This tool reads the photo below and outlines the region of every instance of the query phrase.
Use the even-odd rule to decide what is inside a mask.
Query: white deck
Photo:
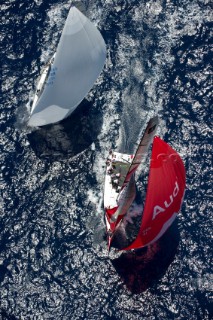
[[[36,87],[36,90],[32,105],[31,112],[32,113],[42,92],[45,84],[48,77],[49,72],[52,64],[54,60],[55,54],[54,54],[47,65],[45,66],[43,70],[40,78]]]
[[[130,155],[114,152],[109,155],[109,156],[107,160],[107,166],[105,180],[104,201],[104,207],[107,209],[113,209],[113,208],[118,206],[119,205],[118,201],[123,184],[127,173],[131,164],[133,157],[134,156]]]

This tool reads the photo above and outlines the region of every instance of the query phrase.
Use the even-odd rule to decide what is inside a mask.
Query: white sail
[[[92,87],[100,73],[104,65],[106,57],[106,48],[105,43],[100,33],[94,25],[76,8],[72,7],[69,12],[52,65],[40,96],[37,100],[32,109],[29,124],[31,126],[40,126],[57,122],[65,118],[71,114],[86,95]]]

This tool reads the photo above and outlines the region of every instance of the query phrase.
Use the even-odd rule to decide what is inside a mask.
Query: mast
[[[156,132],[158,124],[159,123],[158,116],[154,116],[156,117],[151,118],[148,123],[145,131],[141,139],[136,151],[133,159],[130,166],[125,178],[122,188],[124,188],[130,180],[132,175],[136,170],[141,163],[143,159],[146,155],[149,147],[152,142],[154,136]]]
[[[140,141],[135,154],[130,164],[127,172],[123,179],[123,183],[120,189],[121,190],[117,196],[116,203],[117,201],[118,205],[112,213],[107,210],[109,222],[111,227],[111,231],[114,232],[116,228],[121,222],[124,216],[128,210],[135,198],[136,193],[134,173],[140,164],[143,158],[146,154],[156,132],[158,123],[158,117],[156,116],[151,118],[148,123],[145,131]],[[112,236],[108,244],[110,245],[112,238]]]

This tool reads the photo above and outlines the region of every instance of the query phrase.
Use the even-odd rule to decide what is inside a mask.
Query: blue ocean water
[[[0,215],[0,315],[2,319],[175,319],[211,319],[213,282],[212,265],[212,220],[211,211],[212,183],[212,142],[211,138],[212,114],[211,110],[212,102],[212,1],[140,0],[86,0],[82,1],[34,0],[2,0],[0,7],[1,46],[0,55],[1,66],[0,125],[1,140]],[[108,256],[106,242],[103,238],[103,186],[106,157],[109,149],[114,148],[132,153],[136,141],[147,119],[152,112],[158,112],[161,121],[158,134],[180,153],[186,165],[187,177],[187,187],[184,204],[175,224],[157,243],[136,253],[130,253]],[[79,7],[99,28],[106,42],[108,53],[105,68],[92,90],[73,115],[59,124],[36,129],[28,128],[29,104],[41,69],[52,55],[56,47],[71,3]]]

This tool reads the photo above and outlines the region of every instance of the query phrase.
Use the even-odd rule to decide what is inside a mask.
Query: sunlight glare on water
[[[0,100],[1,147],[0,250],[0,315],[5,319],[103,319],[211,319],[212,270],[210,256],[212,246],[211,237],[211,165],[212,161],[210,136],[212,123],[210,105],[212,88],[211,77],[211,1],[180,1],[92,0],[74,1],[101,31],[107,46],[107,61],[102,73],[91,91],[73,115],[59,124],[35,129],[28,128],[26,124],[29,116],[29,100],[32,96],[41,70],[54,52],[71,2],[36,0],[25,1],[5,0],[1,6],[1,95]],[[158,134],[183,156],[187,174],[187,189],[184,203],[176,223],[157,243],[136,253],[108,253],[106,240],[104,236],[103,189],[106,157],[111,148],[125,152],[134,152],[135,144],[148,118],[153,113],[158,113],[160,118]],[[140,191],[144,185],[139,174],[137,185]]]

